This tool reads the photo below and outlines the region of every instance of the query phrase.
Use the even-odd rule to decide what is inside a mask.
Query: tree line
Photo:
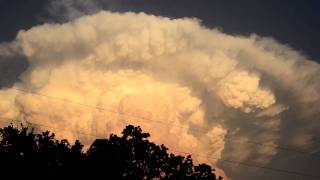
[[[186,157],[169,153],[168,148],[163,145],[158,145],[148,140],[150,134],[145,132],[138,126],[129,125],[125,127],[120,136],[112,134],[108,138],[102,139],[96,139],[85,152],[83,146],[78,140],[71,144],[65,139],[61,140],[57,140],[54,133],[47,131],[40,133],[35,133],[32,128],[24,127],[14,127],[12,124],[0,129],[0,177],[29,177],[43,177],[43,179],[52,178],[64,178],[68,177],[74,179],[82,178],[97,179],[128,179],[132,180],[139,179],[201,179],[220,180],[223,178],[216,176],[212,167],[206,164],[202,164],[194,165],[190,155]]]

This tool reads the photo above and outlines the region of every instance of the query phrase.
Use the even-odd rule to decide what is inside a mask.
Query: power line
[[[82,103],[77,102],[62,98],[57,97],[44,94],[36,92],[30,91],[25,90],[16,88],[11,88],[17,91],[19,91],[27,94],[31,94],[48,98],[54,99],[59,101],[63,101],[64,102],[78,105],[83,106],[90,108],[92,108],[103,111],[106,111],[123,115],[128,116],[139,118],[143,119],[150,120],[143,117],[136,116],[130,115],[129,114],[116,111],[112,110],[108,108],[101,107],[92,105],[89,105]],[[148,112],[148,113],[152,114],[150,112]],[[147,112],[148,111],[145,111],[143,112]]]
[[[122,112],[116,111],[106,108],[97,106],[89,105],[62,98],[57,97],[44,94],[36,92],[20,89],[18,88],[11,88],[13,89],[27,94],[31,94],[44,97],[53,99],[64,102],[78,105],[90,108],[93,108],[101,111],[105,111],[113,113],[120,114],[124,116],[131,117],[139,119],[146,120],[154,122],[159,123],[162,125],[173,126],[179,127],[183,127],[183,126],[175,124],[171,124],[163,122],[164,121],[159,121],[152,119],[138,116],[134,116],[134,115]],[[293,152],[298,154],[311,156],[315,157],[320,158],[320,156],[308,152],[296,150],[297,149],[289,148],[284,146],[276,145],[271,145],[269,144],[267,145],[261,142],[252,141],[250,140],[245,140],[247,141],[242,141],[239,143],[248,143],[257,145],[262,146],[267,146],[272,147],[278,149],[282,151]],[[202,133],[206,133],[208,132],[204,129],[197,127],[196,128],[192,128],[193,131],[204,132]],[[225,136],[224,138],[227,140],[232,140],[237,138],[236,136],[236,138],[232,136]],[[147,113],[151,114],[150,112]],[[143,111],[146,112],[148,111]]]
[[[309,152],[301,151],[294,149],[283,146],[277,145],[273,145],[265,144],[263,143],[250,140],[246,140],[248,141],[243,141],[239,143],[248,143],[257,145],[262,146],[273,147],[279,150],[284,151],[291,152],[303,155],[306,155],[318,158],[320,158],[320,156],[318,155],[313,154]],[[237,138],[235,138],[231,136],[232,137],[225,136],[225,139],[230,140],[235,139]]]
[[[280,173],[284,173],[286,174],[299,176],[303,177],[307,177],[316,179],[320,179],[320,176],[313,175],[289,170],[277,168],[266,166],[262,166],[249,163],[245,162],[237,161],[215,157],[211,157],[209,158],[215,159],[219,161],[228,163],[234,165],[240,165],[252,168],[256,168],[263,169]],[[190,155],[194,157],[198,157],[203,156],[203,155],[192,153],[193,154],[185,152],[176,150],[169,150],[170,152],[187,155]],[[38,123],[31,123],[31,124],[48,128],[52,129],[56,129],[61,130],[61,129],[46,125]],[[90,136],[97,138],[106,138],[104,137],[103,137],[87,133],[83,133],[79,132],[78,133]],[[6,120],[10,120],[15,122],[19,122],[20,121],[12,119],[6,118],[4,118],[0,117],[0,119]]]
[[[254,165],[246,162],[242,162],[229,160],[228,159],[216,158],[217,160],[228,163],[241,165],[244,166],[250,167],[263,169],[272,171],[277,172],[293,175],[295,175],[299,176],[312,178],[316,179],[320,179],[320,176],[313,175],[299,172],[295,171],[287,170],[285,169],[275,168],[267,166]]]
[[[263,169],[271,171],[280,172],[278,173],[283,173],[291,175],[301,176],[304,177],[308,177],[316,179],[320,179],[320,176],[309,174],[284,169],[271,167],[269,166],[264,166],[253,164],[247,162],[228,160],[230,159],[225,159],[217,157],[211,157],[209,158],[215,159],[222,162],[228,163],[234,165],[240,165],[252,168],[256,168]],[[186,152],[174,150],[170,150],[173,152],[181,154],[190,155],[194,157],[200,157],[204,155],[194,154],[195,153],[191,154]]]
[[[30,124],[34,126],[46,127],[46,128],[58,130],[63,130],[60,128],[58,128],[43,124],[37,123],[33,123],[27,122],[27,124]],[[76,132],[79,134],[90,136],[97,138],[103,138],[105,137],[100,137],[96,135],[88,133],[86,133],[79,131],[81,132]],[[8,118],[0,117],[0,119],[4,120],[8,120],[12,122],[10,123],[14,122],[17,122],[22,124],[21,121],[13,119]],[[7,121],[1,121],[4,122],[9,122]]]

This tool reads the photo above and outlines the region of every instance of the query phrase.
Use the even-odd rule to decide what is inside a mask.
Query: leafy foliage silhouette
[[[139,126],[128,125],[123,131],[121,137],[111,133],[110,138],[102,139],[96,139],[87,151],[84,154],[83,145],[77,140],[72,146],[66,139],[62,140],[55,139],[55,134],[48,131],[40,133],[34,133],[34,130],[26,127],[17,128],[11,125],[0,129],[0,153],[1,171],[10,177],[29,174],[39,174],[48,175],[51,177],[64,177],[69,176],[75,178],[85,177],[98,178],[102,177],[116,179],[200,179],[221,180],[223,177],[216,177],[214,170],[208,165],[204,164],[194,165],[191,156],[184,157],[179,155],[169,154],[168,149],[163,145],[158,145],[148,140],[151,134],[143,132]]]

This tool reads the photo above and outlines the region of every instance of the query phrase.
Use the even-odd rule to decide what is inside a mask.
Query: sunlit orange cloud
[[[254,138],[269,139],[265,145],[276,145],[282,113],[290,110],[290,102],[285,100],[277,93],[277,89],[288,91],[302,103],[310,103],[319,102],[319,82],[314,82],[312,77],[320,72],[319,65],[308,60],[296,52],[270,39],[261,38],[257,36],[241,37],[228,35],[214,29],[205,28],[195,19],[172,19],[139,13],[114,13],[103,11],[93,15],[85,16],[64,24],[44,24],[18,33],[16,40],[0,47],[0,53],[13,55],[17,54],[26,56],[30,67],[20,76],[21,82],[16,83],[12,88],[0,91],[1,102],[0,111],[3,117],[18,119],[22,122],[34,124],[41,130],[52,129],[59,137],[74,140],[79,138],[88,145],[94,138],[120,132],[126,124],[140,125],[142,129],[151,133],[152,140],[167,145],[172,151],[191,153],[197,161],[210,163],[215,166],[218,159],[225,155],[234,159],[245,160],[255,153],[257,163],[266,164],[277,153],[277,149],[263,146],[256,147],[240,144],[253,138],[242,132],[242,125],[250,123],[260,130],[260,134]],[[239,144],[235,144],[225,149],[227,133],[237,135]],[[254,120],[241,119],[243,116]],[[300,67],[311,70],[305,72]]]

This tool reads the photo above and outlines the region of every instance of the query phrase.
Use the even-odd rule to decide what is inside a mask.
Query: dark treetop
[[[204,164],[194,165],[191,156],[184,157],[179,155],[170,154],[166,151],[169,149],[163,145],[159,146],[154,143],[149,141],[150,134],[142,132],[141,128],[128,125],[123,131],[121,136],[111,134],[109,138],[103,139],[96,139],[87,151],[83,153],[83,146],[78,140],[72,145],[66,140],[56,140],[54,134],[47,131],[39,134],[26,127],[16,128],[12,125],[0,129],[0,147],[1,177],[10,177],[39,178],[46,179],[52,177],[62,179],[68,177],[72,179],[86,177],[90,179],[169,179],[209,179],[211,180],[222,179],[222,177],[217,178],[212,168],[208,165]]]

